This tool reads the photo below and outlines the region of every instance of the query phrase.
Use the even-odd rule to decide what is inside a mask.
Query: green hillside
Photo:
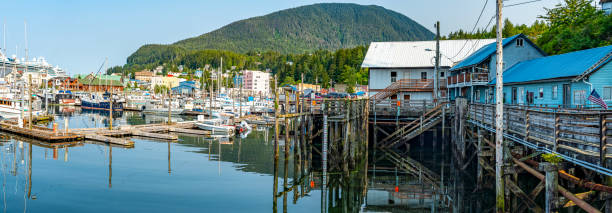
[[[354,4],[334,3],[326,3],[305,6],[284,10],[262,16],[239,21],[232,23],[214,31],[195,37],[182,40],[170,45],[146,45],[142,47],[128,59],[128,63],[135,62],[151,54],[160,54],[179,47],[188,51],[210,49],[226,50],[241,53],[252,51],[260,52],[267,51],[274,51],[282,53],[302,53],[322,49],[331,50],[354,47],[360,45],[366,45],[373,41],[395,41],[426,40],[434,38],[434,34],[424,27],[406,16],[379,6],[367,6]]]

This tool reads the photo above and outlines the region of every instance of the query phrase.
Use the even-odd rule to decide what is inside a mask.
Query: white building
[[[267,95],[270,88],[269,82],[270,80],[270,73],[259,71],[254,71],[247,70],[243,71],[243,89],[249,90],[254,93],[257,94],[263,95]]]
[[[433,96],[436,41],[411,41],[407,42],[372,42],[370,45],[362,64],[362,68],[369,68],[369,94],[377,99],[422,100],[432,100]],[[491,43],[495,41],[494,39],[482,39],[478,40],[440,40],[440,67],[438,80],[439,94],[442,99],[446,98],[446,78],[448,70],[455,64],[459,62],[483,46]]]

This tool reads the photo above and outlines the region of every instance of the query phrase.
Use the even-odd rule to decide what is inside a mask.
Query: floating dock
[[[165,124],[154,124],[140,125],[120,126],[112,129],[104,128],[89,128],[54,130],[54,129],[32,125],[30,128],[27,123],[21,128],[16,121],[12,120],[0,121],[0,130],[25,137],[34,139],[49,143],[57,143],[90,140],[130,147],[134,146],[134,142],[126,137],[136,136],[163,140],[178,141],[178,135],[169,133],[182,133],[196,135],[211,135],[210,131],[199,130],[195,128],[194,121],[173,123],[169,125]]]

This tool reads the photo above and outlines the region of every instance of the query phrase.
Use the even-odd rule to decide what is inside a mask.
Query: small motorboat
[[[235,126],[230,125],[226,125],[227,121],[220,119],[203,119],[202,120],[200,116],[198,116],[198,120],[199,121],[194,124],[199,128],[203,130],[207,130],[212,132],[212,134],[234,134],[235,130],[236,130]]]

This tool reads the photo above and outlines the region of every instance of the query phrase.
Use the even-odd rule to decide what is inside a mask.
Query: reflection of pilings
[[[277,198],[276,196],[278,192],[278,151],[279,151],[275,145],[274,152],[275,157],[274,160],[274,170],[273,189],[273,212],[276,213],[277,211]],[[275,144],[277,144],[277,142],[279,141],[275,140]],[[275,135],[278,136],[278,135],[279,134]]]
[[[284,192],[288,187],[288,182],[287,184],[288,176],[288,161],[289,151],[287,147],[289,146],[288,143],[288,138],[286,138],[285,146],[286,146],[285,150],[284,161],[284,173],[283,188]],[[287,193],[284,193],[283,198],[283,212],[286,213],[287,211]]]
[[[31,198],[32,180],[32,143],[29,143],[29,149],[28,166],[28,193],[27,197],[30,199]]]
[[[167,144],[168,146],[167,150],[168,154],[167,153],[168,159],[168,173],[171,174],[171,146],[169,141]]]
[[[112,188],[112,147],[110,143],[108,144],[109,148],[109,172],[108,187],[111,188]]]
[[[323,179],[321,187],[322,187],[321,192],[322,193],[321,198],[322,202],[321,207],[321,212],[323,213],[327,212],[327,160],[328,136],[327,109],[325,108],[326,104],[324,101],[322,106],[323,120],[323,132],[322,153],[322,171],[323,169],[322,179]]]

